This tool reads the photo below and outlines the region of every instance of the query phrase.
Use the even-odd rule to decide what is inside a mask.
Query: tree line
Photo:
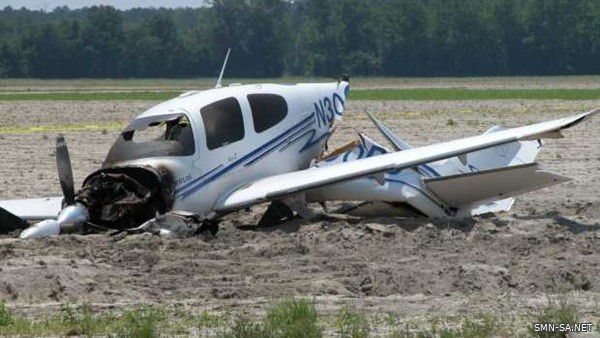
[[[338,74],[400,76],[458,76],[600,74],[600,0],[275,0],[213,0],[198,8],[118,10],[109,6],[96,6],[73,10],[60,6],[50,12],[6,7],[0,11],[0,77],[20,78],[25,77],[45,78],[180,77],[216,76],[228,46],[232,51],[226,75],[238,77],[276,77],[286,75],[315,76],[334,76]]]

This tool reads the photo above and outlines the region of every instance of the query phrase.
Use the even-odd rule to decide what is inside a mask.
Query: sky
[[[24,7],[35,10],[41,10],[39,9],[50,11],[54,8],[60,6],[67,6],[72,9],[80,8],[88,6],[105,4],[113,6],[119,9],[127,9],[135,7],[167,7],[171,8],[178,7],[200,7],[204,0],[117,0],[33,0],[0,0],[0,9],[9,6],[16,8]]]

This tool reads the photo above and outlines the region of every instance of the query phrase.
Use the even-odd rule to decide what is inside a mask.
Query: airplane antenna
[[[221,88],[222,86],[222,80],[229,56],[230,54],[231,48],[228,48],[228,50],[222,67],[220,73],[218,80],[216,84],[215,88]]]

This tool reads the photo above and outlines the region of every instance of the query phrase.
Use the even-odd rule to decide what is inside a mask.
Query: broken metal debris
[[[160,175],[148,169],[142,168],[125,168],[121,169],[104,169],[90,175],[85,181],[82,189],[78,191],[75,198],[77,202],[86,206],[89,211],[90,216],[89,223],[118,230],[122,230],[134,227],[151,219],[158,213],[165,213],[168,209],[171,202],[171,189],[164,189]]]
[[[179,238],[185,238],[190,237],[208,230],[212,235],[216,234],[218,228],[216,223],[206,222],[206,220],[195,214],[182,211],[174,211],[164,214],[158,215],[138,227],[126,230],[129,233],[140,233],[145,232],[154,234],[162,237]]]

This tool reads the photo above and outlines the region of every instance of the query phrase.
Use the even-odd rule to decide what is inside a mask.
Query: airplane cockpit
[[[195,145],[193,128],[187,116],[182,113],[175,113],[177,114],[152,116],[133,120],[123,131],[108,153],[104,163],[103,167],[109,166],[117,162],[132,160],[149,157],[178,156],[186,156],[193,155],[195,151]]]

